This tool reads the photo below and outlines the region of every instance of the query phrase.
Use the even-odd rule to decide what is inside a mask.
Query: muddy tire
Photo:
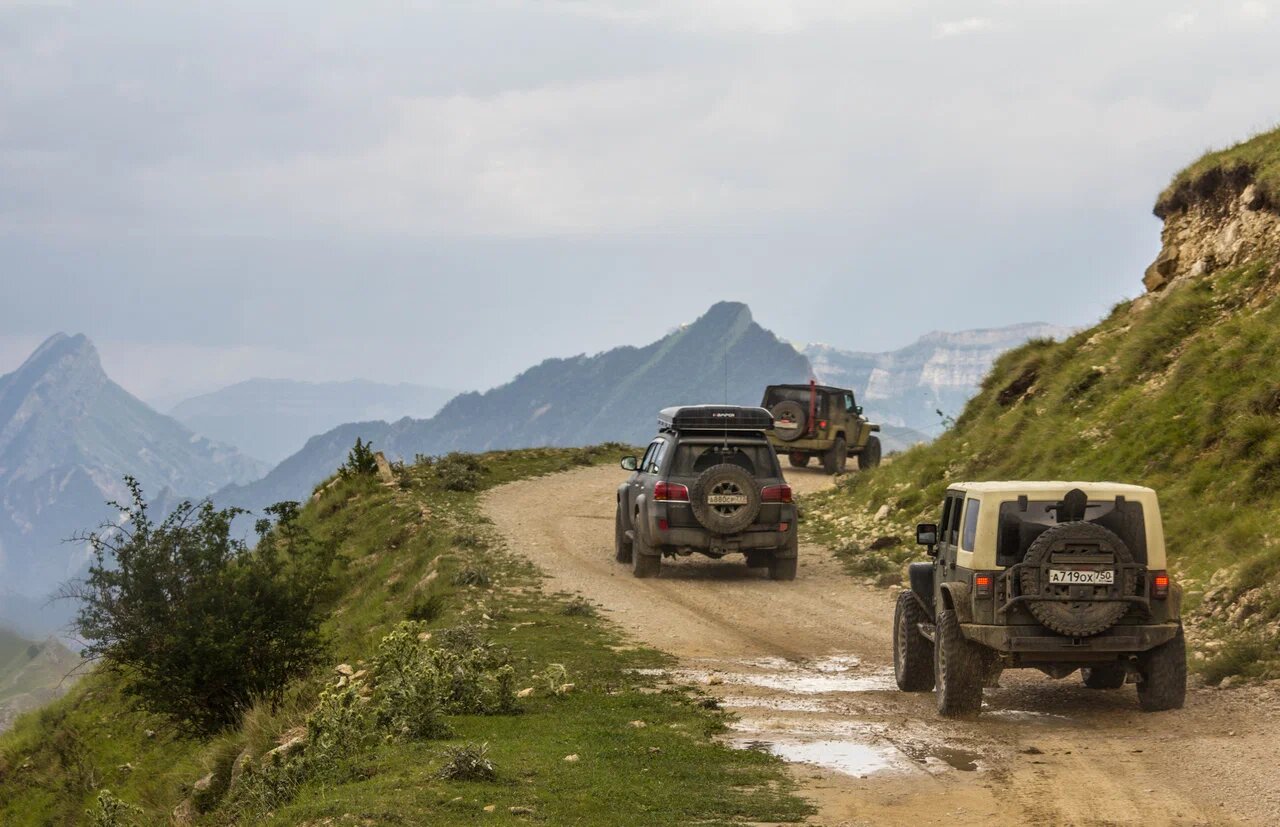
[[[798,566],[798,534],[797,529],[793,527],[788,536],[786,551],[787,557],[781,557],[774,555],[770,555],[768,565],[770,579],[780,581],[793,581],[796,577]]]
[[[1042,564],[1052,558],[1060,558],[1075,553],[1111,554],[1117,564],[1131,564],[1135,558],[1119,536],[1104,527],[1089,522],[1066,522],[1051,527],[1037,538],[1028,549],[1023,562],[1029,564],[1019,572],[1019,584],[1023,595],[1067,595],[1083,587],[1041,582]],[[1089,637],[1108,630],[1125,615],[1130,604],[1123,601],[1102,602],[1083,596],[1078,600],[1068,601],[1029,599],[1027,606],[1034,617],[1049,630],[1073,637]],[[1137,594],[1137,578],[1116,566],[1113,584],[1090,587],[1097,596],[1116,596]]]
[[[909,592],[901,592],[898,597],[895,613],[894,628],[894,667],[896,683],[899,689],[906,692],[926,692],[934,689],[935,682],[932,645],[920,632],[919,624],[929,622],[928,615],[915,596]]]
[[[1126,671],[1121,663],[1113,663],[1100,666],[1081,668],[1083,684],[1088,688],[1096,690],[1114,690],[1123,687],[1126,679]]]
[[[625,526],[623,522],[621,506],[619,503],[615,518],[615,559],[617,563],[631,564],[633,554],[632,543],[626,536]]]
[[[1137,690],[1140,708],[1146,712],[1162,711],[1182,708],[1185,702],[1187,673],[1185,638],[1180,625],[1175,637],[1171,640],[1139,655],[1138,663],[1139,679]]]
[[[823,456],[823,466],[826,473],[834,475],[844,472],[847,466],[848,455],[847,442],[843,437],[838,437],[832,446]]]
[[[792,581],[796,579],[798,564],[798,559],[794,557],[786,558],[781,558],[773,557],[769,563],[769,576],[771,580],[780,581]]]
[[[788,456],[789,463],[792,467],[799,468],[804,468],[810,465],[812,457],[810,454],[801,452],[791,452]]]
[[[937,707],[940,715],[946,717],[975,717],[981,711],[984,670],[984,661],[980,648],[963,637],[958,618],[953,610],[942,610],[937,613],[935,629],[934,664]]]
[[[736,465],[724,463],[709,468],[696,479],[690,488],[690,506],[698,523],[713,534],[733,534],[743,531],[753,524],[761,508],[760,487],[746,470]],[[718,502],[727,498],[737,502]]]
[[[808,413],[806,407],[798,402],[789,400],[778,403],[769,410],[775,421],[774,435],[784,442],[792,442],[801,438],[808,431]],[[787,423],[793,423],[795,427],[778,427],[778,422]]]
[[[880,439],[875,436],[871,436],[867,444],[859,454],[859,470],[868,470],[876,468],[881,464],[882,454],[882,447]]]
[[[635,530],[631,561],[633,574],[637,578],[650,578],[657,577],[660,573],[662,561],[660,553],[651,553],[651,547],[643,540],[639,526]]]

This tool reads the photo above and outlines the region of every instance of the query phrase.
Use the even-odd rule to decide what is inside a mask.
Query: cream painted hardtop
[[[1142,506],[1147,556],[1146,566],[1151,569],[1166,569],[1165,543],[1157,493],[1151,488],[1124,483],[1071,481],[988,481],[954,483],[947,490],[952,493],[962,493],[966,496],[965,517],[967,522],[969,509],[973,507],[967,500],[974,499],[980,503],[973,549],[958,548],[957,564],[964,567],[1002,570],[996,563],[996,550],[999,532],[1001,504],[1015,501],[1024,496],[1031,500],[1061,500],[1069,492],[1077,489],[1083,492],[1091,502],[1110,500],[1120,497]]]

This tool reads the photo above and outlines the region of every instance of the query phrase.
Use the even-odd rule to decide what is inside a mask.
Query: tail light
[[[974,578],[974,593],[976,598],[991,598],[993,595],[994,577],[991,573],[977,573]]]
[[[761,490],[761,501],[767,503],[778,503],[789,504],[793,502],[793,493],[791,487],[785,484],[768,486]]]
[[[824,420],[820,420],[818,423],[818,427],[821,431],[827,429],[828,425],[828,421]]]
[[[659,526],[657,526],[659,531],[668,531],[670,528],[669,522],[666,518],[661,518],[657,521]]]
[[[1166,570],[1157,570],[1150,573],[1151,595],[1152,599],[1164,599],[1168,598],[1170,580]]]
[[[676,501],[687,502],[689,498],[688,488],[684,485],[660,481],[655,484],[654,489],[654,501]]]

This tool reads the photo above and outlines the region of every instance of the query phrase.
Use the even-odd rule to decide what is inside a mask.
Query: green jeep
[[[825,471],[830,474],[844,473],[849,456],[857,457],[860,469],[874,468],[880,464],[882,451],[880,439],[873,434],[880,431],[880,426],[869,422],[858,405],[853,390],[810,383],[806,385],[773,385],[766,389],[762,405],[774,415],[774,430],[769,433],[770,442],[778,453],[787,455],[792,467],[806,467],[815,456],[821,461]]]

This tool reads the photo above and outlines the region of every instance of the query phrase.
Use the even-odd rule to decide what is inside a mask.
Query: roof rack
[[[703,430],[719,432],[730,431],[765,431],[774,429],[774,421],[772,415],[765,408],[727,405],[695,405],[665,408],[658,415],[659,430],[678,431]]]

